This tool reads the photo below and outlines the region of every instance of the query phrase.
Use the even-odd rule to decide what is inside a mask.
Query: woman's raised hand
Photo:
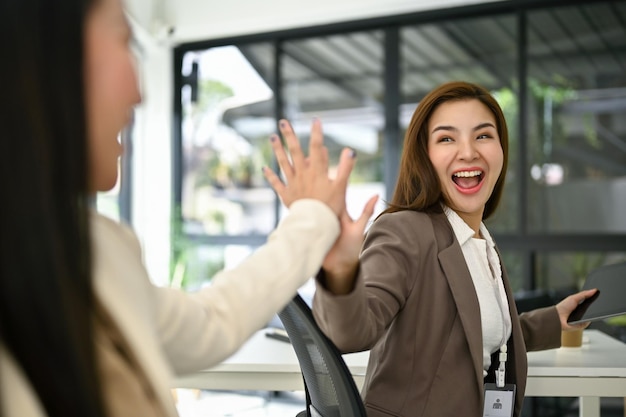
[[[349,176],[355,164],[356,154],[353,150],[347,148],[342,151],[335,179],[330,179],[328,173],[328,149],[324,146],[321,122],[314,118],[311,129],[309,155],[305,156],[301,148],[300,143],[291,126],[287,120],[279,120],[279,129],[285,141],[289,156],[282,144],[279,137],[274,135],[270,138],[272,147],[280,168],[285,178],[285,182],[267,166],[263,168],[264,175],[285,206],[289,207],[296,200],[306,198],[316,199],[326,204],[340,217],[345,210],[345,197]]]
[[[291,158],[287,154],[279,138],[275,135],[271,137],[273,150],[285,179],[285,183],[269,168],[264,168],[264,175],[287,208],[296,200],[303,198],[317,199],[328,205],[338,216],[341,227],[341,233],[328,253],[323,263],[326,279],[325,284],[329,290],[337,294],[344,294],[351,291],[359,264],[359,255],[368,219],[372,216],[378,196],[374,196],[368,200],[360,216],[354,221],[347,212],[345,199],[348,180],[355,163],[355,152],[350,149],[343,149],[335,178],[331,179],[328,175],[328,152],[323,143],[323,135],[320,121],[315,119],[312,125],[308,158],[303,154],[299,141],[286,119],[279,122],[280,131],[283,136]]]
[[[360,216],[354,221],[346,211],[340,218],[341,233],[324,260],[322,265],[325,275],[324,285],[331,292],[337,295],[346,294],[352,291],[359,265],[359,257],[364,237],[364,231],[370,218],[374,212],[375,206],[379,196],[373,196],[367,202]]]

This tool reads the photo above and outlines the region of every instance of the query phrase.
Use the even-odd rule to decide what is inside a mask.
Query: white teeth
[[[456,177],[471,177],[478,176],[482,174],[482,171],[478,170],[474,170],[476,171],[464,171],[458,172],[453,175]]]

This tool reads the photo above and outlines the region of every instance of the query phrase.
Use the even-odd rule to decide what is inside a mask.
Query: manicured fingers
[[[265,177],[274,191],[282,198],[282,194],[284,193],[286,188],[285,185],[280,178],[274,171],[267,167],[263,167],[262,171]]]
[[[327,173],[328,170],[328,163],[329,159],[327,146],[326,148],[325,145],[322,149],[322,156],[324,163],[324,165]]]
[[[356,153],[353,149],[346,148],[341,152],[339,163],[337,169],[337,174],[335,180],[342,187],[346,188],[348,183],[349,177],[354,166],[356,161]]]
[[[358,219],[354,220],[351,217],[349,213],[345,210],[341,213],[340,218],[343,225],[356,224],[361,231],[364,232],[368,222],[374,212],[376,203],[377,203],[379,197],[378,195],[374,195],[367,201]]]
[[[287,120],[281,119],[279,122],[279,129],[283,137],[288,149],[293,164],[293,168],[297,171],[303,169],[306,165],[305,157],[302,151],[299,140],[295,134],[291,125]]]
[[[290,123],[283,119],[279,121],[279,129],[286,146],[283,146],[278,135],[271,135],[271,145],[279,166],[285,177],[281,178],[268,168],[264,168],[263,172],[268,181],[285,205],[289,207],[290,203],[301,198],[312,198],[320,200],[330,207],[339,217],[345,209],[345,196],[349,177],[354,166],[356,153],[350,149],[344,149],[341,154],[334,179],[329,178],[329,150],[324,146],[322,126],[319,118],[312,121],[308,155],[303,152],[298,139]],[[364,210],[368,213],[367,218],[372,214],[374,202]],[[365,226],[367,219],[362,221]]]
[[[280,139],[277,135],[271,135],[270,138],[270,142],[275,156],[278,164],[281,170],[284,174],[288,183],[295,173],[288,156],[285,151]]]
[[[319,151],[317,156],[314,158],[310,156],[305,159],[305,163],[307,168],[311,168],[319,175],[328,175],[328,165],[329,163],[328,150],[324,145]]]
[[[323,144],[323,133],[320,119],[314,118],[312,123],[309,147],[310,165],[313,170],[317,173],[326,174],[328,170],[328,152],[326,148]]]
[[[378,195],[375,195],[368,200],[360,216],[357,220],[357,222],[363,231],[367,223],[373,214],[374,212],[375,206],[378,200]]]

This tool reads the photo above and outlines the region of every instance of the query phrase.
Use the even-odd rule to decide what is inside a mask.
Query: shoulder
[[[129,248],[140,253],[140,246],[139,241],[135,233],[128,225],[121,223],[94,211],[90,216],[90,221],[92,241],[96,248],[104,246],[120,249]]]
[[[119,222],[97,212],[91,212],[90,217],[90,221],[92,229],[98,231],[118,234],[123,235],[128,238],[136,238],[135,234],[129,226],[123,223]]]
[[[391,213],[385,213],[379,216],[373,223],[370,230],[385,229],[391,228],[404,233],[411,233],[417,230],[424,232],[430,231],[434,233],[436,229],[442,228],[446,224],[448,224],[444,214],[420,212],[411,210],[404,210]]]
[[[418,246],[423,250],[427,248],[446,248],[452,245],[455,241],[454,232],[444,213],[437,213],[421,212],[409,210],[404,210],[391,213],[385,213],[379,216],[373,223],[368,232],[366,240],[369,246],[373,240],[379,241],[383,240],[392,241],[396,240],[400,243],[410,246]]]
[[[415,223],[426,223],[431,222],[431,218],[432,214],[428,213],[410,210],[403,210],[389,213],[383,213],[375,220],[374,224],[379,223],[385,223],[390,224],[406,222]]]

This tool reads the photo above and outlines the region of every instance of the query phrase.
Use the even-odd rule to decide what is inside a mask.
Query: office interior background
[[[217,5],[194,1],[149,3],[131,0],[128,7],[137,38],[138,61],[145,101],[137,108],[133,125],[122,135],[129,151],[122,162],[123,182],[111,195],[100,196],[102,209],[133,224],[143,242],[147,267],[156,283],[193,289],[208,282],[215,271],[235,264],[266,239],[285,211],[261,174],[261,166],[273,164],[268,138],[280,117],[288,117],[305,142],[312,117],[321,117],[333,161],[345,145],[356,149],[360,158],[351,178],[349,208],[356,215],[369,195],[380,194],[379,211],[393,191],[405,128],[421,97],[440,82],[458,79],[479,83],[494,93],[506,113],[510,138],[510,159],[505,195],[496,216],[488,222],[516,291],[547,290],[559,295],[579,289],[591,268],[626,259],[626,3],[622,1],[379,2],[318,2],[312,4],[275,1],[275,5],[243,1]]]
[[[381,195],[380,211],[393,191],[405,130],[418,101],[432,88],[451,79],[476,82],[491,90],[507,114],[510,142],[509,169],[502,205],[487,225],[494,236],[515,291],[521,296],[547,293],[556,300],[580,288],[587,273],[595,267],[626,260],[626,2],[615,0],[478,1],[322,0],[311,2],[242,0],[226,2],[204,2],[197,0],[126,0],[136,39],[135,48],[144,97],[131,126],[121,135],[127,151],[121,163],[122,181],[112,192],[98,196],[99,210],[132,224],[143,244],[145,263],[155,283],[194,289],[207,284],[216,271],[234,266],[265,240],[285,212],[261,174],[262,165],[274,166],[268,140],[279,118],[287,116],[305,142],[312,117],[321,117],[333,162],[345,145],[357,150],[359,157],[349,188],[349,210],[356,215],[369,195]],[[603,323],[604,330],[626,340],[626,316]]]

